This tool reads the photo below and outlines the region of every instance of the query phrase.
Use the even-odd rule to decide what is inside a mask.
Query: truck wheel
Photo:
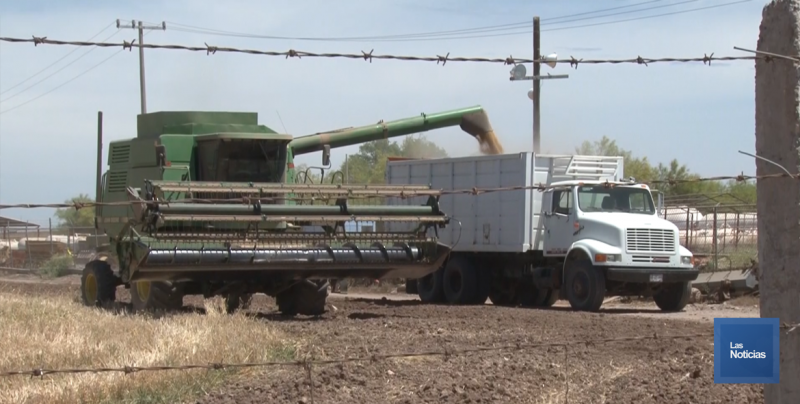
[[[417,284],[418,294],[422,302],[427,303],[440,303],[444,301],[444,295],[442,283],[443,283],[443,269],[440,268],[434,272],[424,277],[417,279]]]
[[[548,289],[539,289],[530,282],[521,282],[517,285],[516,294],[516,301],[523,307],[538,307],[543,306],[548,297]]]
[[[475,267],[469,262],[465,258],[456,256],[450,259],[445,266],[443,273],[443,284],[444,294],[448,303],[461,305],[465,304],[469,304],[475,301],[478,290],[479,278],[479,274]]]
[[[328,281],[319,281],[303,280],[296,283],[286,290],[279,293],[276,297],[276,301],[279,311],[285,315],[320,315],[325,313],[325,305],[328,294],[328,287],[330,286]]]
[[[566,280],[565,284],[567,297],[573,310],[596,312],[601,307],[605,294],[605,279],[601,272],[593,267],[590,261],[584,260],[579,261],[571,261],[567,264],[566,273]]]
[[[408,294],[418,294],[417,280],[415,279],[408,279],[408,277],[405,281],[405,293]]]
[[[81,279],[81,294],[83,303],[87,306],[104,307],[114,302],[116,298],[116,288],[119,283],[119,279],[113,272],[109,264],[103,261],[91,261],[85,265]]]
[[[668,312],[674,312],[683,310],[688,303],[692,291],[691,282],[681,282],[677,283],[672,283],[663,285],[661,290],[653,296],[656,305],[663,311]]]
[[[504,278],[501,274],[497,273],[492,278],[490,289],[489,298],[493,305],[498,306],[511,306],[515,304],[517,288],[515,284]]]
[[[475,298],[472,303],[478,305],[484,305],[490,294],[491,290],[491,281],[492,273],[485,269],[478,269],[478,283]]]
[[[547,296],[542,305],[544,307],[551,307],[558,301],[559,297],[559,290],[557,289],[547,289]]]
[[[164,281],[140,281],[131,283],[131,301],[134,311],[166,311],[177,310],[181,308],[183,304],[183,295],[176,285],[170,282]]]
[[[229,294],[225,296],[225,301],[226,311],[229,315],[233,313],[238,309],[245,310],[249,308],[252,298],[252,294]]]

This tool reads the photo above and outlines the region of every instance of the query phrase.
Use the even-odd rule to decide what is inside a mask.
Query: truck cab
[[[560,266],[561,294],[574,308],[593,311],[598,309],[607,295],[651,295],[662,310],[680,310],[685,306],[691,293],[691,282],[697,278],[698,270],[694,267],[692,252],[680,245],[677,226],[659,217],[649,187],[631,179],[627,181],[572,180],[552,183],[542,197],[542,232],[543,256],[556,259]]]

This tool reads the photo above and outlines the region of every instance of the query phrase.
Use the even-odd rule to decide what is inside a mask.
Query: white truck
[[[551,306],[559,299],[567,299],[574,310],[597,311],[608,296],[652,296],[661,311],[681,311],[691,295],[691,282],[699,276],[691,252],[679,244],[678,227],[658,216],[649,186],[622,177],[622,157],[566,155],[535,155],[529,151],[523,153],[435,159],[389,161],[386,170],[386,184],[428,184],[447,191],[477,190],[442,195],[439,206],[451,217],[451,225],[440,231],[440,241],[453,246],[452,254],[438,271],[424,278],[407,281],[407,293],[418,293],[423,302],[446,302],[452,304],[485,304],[487,296],[494,305]],[[390,204],[421,204],[420,198],[391,198]],[[481,189],[513,188],[494,192],[481,192]],[[391,224],[387,231],[397,230],[404,224]],[[547,189],[535,189],[540,184]]]

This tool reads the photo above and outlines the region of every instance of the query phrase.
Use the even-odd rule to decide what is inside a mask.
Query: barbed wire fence
[[[206,52],[207,56],[218,53],[235,53],[290,58],[321,58],[362,59],[370,63],[374,60],[391,60],[435,62],[444,66],[447,62],[498,63],[506,65],[512,65],[522,63],[542,63],[553,62],[550,60],[516,58],[512,56],[504,58],[472,57],[460,57],[450,56],[449,51],[445,55],[427,56],[412,56],[385,54],[374,54],[374,48],[368,52],[362,50],[360,53],[320,53],[303,51],[292,49],[285,51],[276,51],[238,48],[210,45],[206,43],[202,46],[193,46],[173,44],[166,44],[136,43],[135,39],[131,41],[111,42],[73,41],[49,39],[45,36],[41,37],[34,36],[30,38],[8,37],[0,37],[0,41],[14,43],[32,43],[36,46],[41,45],[51,45],[114,48],[118,48],[131,51],[135,48],[178,50],[194,52]],[[734,49],[756,53],[754,56],[714,56],[715,53],[705,54],[701,57],[692,57],[676,58],[672,57],[656,58],[649,58],[638,56],[634,58],[618,59],[581,59],[572,57],[555,61],[559,63],[565,63],[576,69],[581,64],[635,64],[648,66],[653,63],[685,63],[700,62],[710,66],[713,61],[741,61],[761,59],[767,61],[771,61],[775,59],[787,59],[793,61],[799,60],[790,56],[764,53],[738,48]]]
[[[160,204],[167,205],[171,203],[248,203],[285,200],[304,201],[318,201],[327,198],[333,199],[344,198],[339,193],[335,193],[330,196],[322,195],[310,197],[306,196],[300,197],[289,195],[278,197],[254,197],[215,199],[203,198],[189,198],[166,200],[137,200],[106,202],[35,203],[0,204],[0,209],[33,208],[73,208],[77,210],[98,206],[126,206],[143,203]],[[757,176],[746,175],[703,177],[680,179],[666,179],[641,182],[652,185],[664,184],[673,186],[683,184],[717,181],[730,181],[743,182],[747,181],[786,178],[800,180],[800,174],[783,173],[756,175]],[[529,186],[517,186],[490,188],[472,188],[449,190],[437,190],[437,195],[479,195],[489,193],[528,190],[534,190],[543,191],[562,188],[565,186],[541,184],[536,184]],[[379,192],[377,189],[375,194],[368,193],[369,188],[364,188],[356,197],[360,199],[381,198],[407,198],[421,196],[411,191],[407,193],[402,191],[395,193]],[[315,188],[298,187],[293,188],[291,184],[286,184],[281,187],[287,192],[299,194],[315,194]],[[600,184],[612,187],[618,185],[625,185],[625,183],[604,182]],[[259,192],[258,183],[248,187],[254,194]],[[345,188],[355,188],[369,185],[340,185]]]
[[[469,348],[432,350],[392,353],[374,353],[370,355],[335,359],[314,359],[310,354],[300,360],[286,361],[190,364],[167,366],[135,366],[67,368],[41,368],[0,371],[0,378],[23,376],[43,378],[49,375],[63,374],[108,373],[120,373],[128,375],[140,372],[206,370],[214,371],[259,368],[293,367],[301,369],[309,387],[310,404],[313,404],[315,395],[313,373],[314,367],[319,367],[338,364],[359,363],[375,364],[379,362],[394,359],[429,357],[439,357],[446,361],[449,358],[477,353],[498,352],[504,351],[511,352],[547,348],[561,348],[564,352],[564,402],[568,404],[570,383],[567,371],[569,367],[569,347],[574,346],[588,346],[618,343],[628,343],[645,341],[684,340],[688,341],[701,338],[714,338],[714,332],[704,332],[690,334],[664,335],[656,333],[648,335],[608,338],[600,338],[569,341],[545,341],[494,346],[477,346]],[[800,323],[796,324],[783,323],[778,328],[784,335],[788,335],[800,327]]]

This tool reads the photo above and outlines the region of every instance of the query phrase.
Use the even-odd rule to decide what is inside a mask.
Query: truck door
[[[572,237],[575,212],[572,189],[561,189],[552,191],[552,204],[546,211],[544,219],[544,256],[565,256],[572,243]]]

